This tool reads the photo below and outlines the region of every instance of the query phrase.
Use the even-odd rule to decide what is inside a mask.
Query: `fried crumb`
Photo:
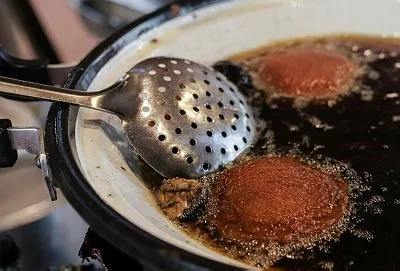
[[[176,16],[180,13],[181,9],[180,5],[174,4],[172,6],[171,4],[170,10],[173,16]]]

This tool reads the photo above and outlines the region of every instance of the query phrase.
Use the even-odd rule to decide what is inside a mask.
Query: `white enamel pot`
[[[237,53],[258,47],[267,43],[290,38],[334,34],[352,33],[385,36],[397,36],[400,30],[399,1],[391,0],[378,1],[372,0],[307,0],[299,1],[267,0],[203,1],[181,1],[179,14],[167,7],[129,25],[103,42],[82,61],[66,81],[66,87],[90,91],[107,87],[138,62],[149,57],[162,55],[188,58],[209,65]],[[49,164],[54,180],[68,200],[95,230],[108,241],[127,254],[159,269],[202,270],[224,270],[247,269],[251,267],[213,251],[177,229],[159,209],[148,186],[151,178],[139,165],[139,161],[123,140],[119,121],[116,117],[91,110],[55,103],[51,108],[47,121],[45,139]]]

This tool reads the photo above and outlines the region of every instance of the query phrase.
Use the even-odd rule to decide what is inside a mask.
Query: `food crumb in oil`
[[[374,92],[371,90],[361,90],[360,92],[361,98],[362,100],[367,101],[372,101],[374,97]]]
[[[398,98],[399,96],[399,94],[395,92],[391,92],[393,93],[389,93],[385,95],[385,98],[390,99]]]
[[[400,121],[400,115],[394,115],[393,117],[392,115],[392,120],[393,122],[397,122]]]
[[[170,10],[173,16],[177,16],[180,12],[181,10],[181,6],[177,4],[172,4],[170,8]]]

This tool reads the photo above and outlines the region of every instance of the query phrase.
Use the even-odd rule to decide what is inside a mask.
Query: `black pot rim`
[[[53,103],[48,114],[45,131],[45,146],[53,178],[69,202],[99,235],[122,252],[157,270],[243,270],[229,265],[217,262],[194,254],[156,238],[127,220],[102,201],[87,181],[74,158],[69,137],[68,121],[70,110],[70,106],[60,103]],[[130,35],[135,39],[152,28],[160,25],[177,16],[171,9],[171,4],[130,24],[107,38],[86,56],[77,66],[67,79],[65,84],[66,88],[86,89],[89,85],[101,67],[132,39],[125,38]],[[186,0],[175,3],[180,6],[180,15],[217,2],[221,2],[226,0]]]

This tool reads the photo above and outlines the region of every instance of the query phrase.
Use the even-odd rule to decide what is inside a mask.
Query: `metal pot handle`
[[[46,182],[50,196],[53,201],[57,199],[56,189],[51,179],[50,173],[44,148],[43,133],[42,129],[38,128],[13,128],[10,119],[0,119],[0,167],[11,167],[14,165],[18,158],[17,150],[24,150],[32,154],[36,155],[36,164],[42,171],[43,176]]]
[[[48,85],[62,85],[68,75],[76,65],[76,63],[56,64],[49,64],[49,61],[45,59],[36,59],[30,60],[22,59],[12,56],[5,51],[1,46],[0,48],[0,76],[12,78],[21,80],[43,84]]]
[[[4,49],[0,47],[0,74],[5,77],[7,77],[39,83],[46,84],[51,84],[50,79],[47,72],[48,61],[43,59],[26,60],[17,58],[8,54]]]

